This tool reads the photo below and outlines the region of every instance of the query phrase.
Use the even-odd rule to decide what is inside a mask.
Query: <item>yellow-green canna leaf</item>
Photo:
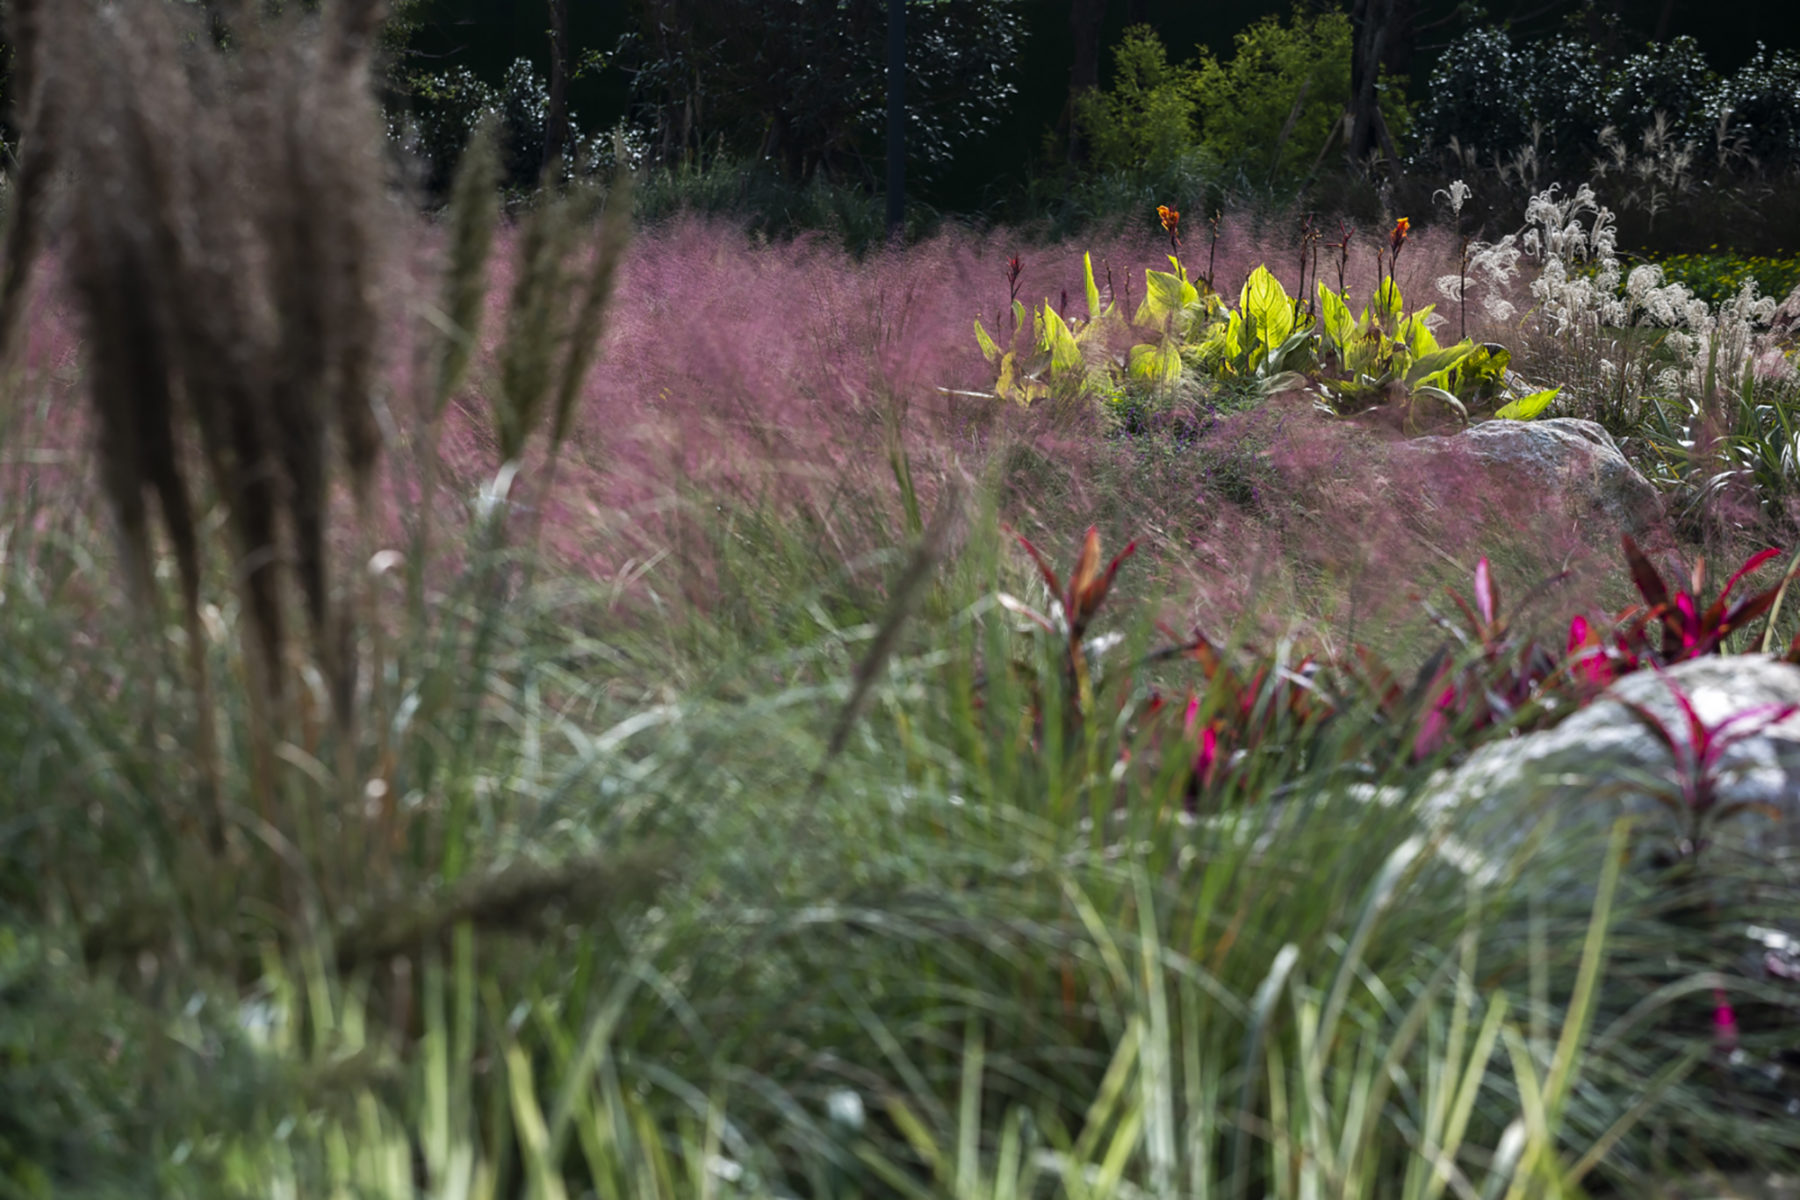
[[[1417,355],[1405,377],[1408,385],[1429,384],[1445,387],[1449,372],[1471,356],[1477,348],[1473,340],[1466,340],[1453,346]]]
[[[1320,317],[1325,336],[1335,344],[1341,354],[1355,332],[1355,320],[1344,297],[1332,291],[1322,282],[1317,285],[1320,304]]]
[[[1053,376],[1072,370],[1080,370],[1083,366],[1083,357],[1074,335],[1058,313],[1046,304],[1041,317],[1042,340],[1041,345],[1050,352],[1050,369]]]
[[[1409,315],[1406,321],[1404,330],[1407,343],[1415,358],[1422,358],[1439,351],[1440,345],[1428,325],[1426,319],[1433,311],[1436,305],[1430,305]]]
[[[1169,316],[1179,313],[1186,306],[1199,301],[1199,293],[1192,284],[1174,274],[1146,269],[1146,296],[1136,316],[1138,323],[1159,324]]]
[[[1102,314],[1099,293],[1090,254],[1084,252],[1084,268],[1085,290],[1090,322],[1098,321]]]
[[[1391,276],[1383,279],[1372,299],[1372,304],[1376,312],[1390,318],[1398,318],[1403,310],[1403,300],[1401,292]]]
[[[1505,419],[1527,421],[1534,419],[1547,409],[1561,391],[1559,386],[1536,392],[1515,400],[1496,411],[1494,415],[1497,419]]]
[[[1263,266],[1258,266],[1249,276],[1240,294],[1240,310],[1254,329],[1255,339],[1264,353],[1285,341],[1294,328],[1293,302],[1277,278]]]
[[[997,344],[984,328],[980,320],[976,318],[974,325],[976,339],[985,359],[991,363],[997,362],[1001,353]]]
[[[1182,367],[1179,347],[1172,339],[1157,343],[1142,344],[1132,347],[1129,358],[1129,372],[1133,378],[1155,383],[1171,383],[1179,379]]]
[[[1019,373],[1015,354],[1009,351],[1004,354],[1000,363],[1000,372],[995,388],[996,394],[1005,399],[1014,400],[1022,403],[1026,402],[1019,388]]]

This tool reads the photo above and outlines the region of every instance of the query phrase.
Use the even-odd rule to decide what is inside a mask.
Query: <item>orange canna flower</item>
[[[1410,231],[1410,222],[1408,218],[1400,217],[1397,222],[1390,236],[1390,242],[1393,253],[1397,254],[1405,242]]]
[[[1179,245],[1180,236],[1179,232],[1180,212],[1165,205],[1159,205],[1157,210],[1162,226],[1169,235],[1173,244]]]

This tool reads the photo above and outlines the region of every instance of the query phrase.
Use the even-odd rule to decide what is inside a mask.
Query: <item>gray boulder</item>
[[[1684,748],[1691,745],[1687,725],[1669,684],[1677,686],[1710,728],[1747,713],[1729,728],[1746,733],[1726,749],[1714,770],[1720,805],[1748,802],[1768,807],[1769,812],[1747,811],[1708,824],[1703,857],[1800,870],[1800,713],[1771,724],[1780,707],[1800,704],[1800,668],[1763,655],[1714,656],[1678,664],[1660,674],[1645,670],[1626,677],[1554,728],[1486,745],[1429,787],[1423,809],[1429,821],[1452,824],[1462,845],[1481,847],[1475,871],[1489,870],[1509,855],[1541,819],[1568,835],[1580,827],[1596,833],[1626,813],[1637,815],[1638,845],[1677,849],[1690,830],[1680,814],[1657,798],[1677,795],[1681,764],[1619,701],[1638,704],[1661,720]]]
[[[1488,420],[1451,435],[1421,438],[1401,444],[1405,452],[1464,457],[1480,467],[1500,469],[1533,488],[1539,498],[1559,497],[1570,517],[1585,522],[1603,522],[1610,537],[1620,530],[1641,539],[1663,523],[1663,503],[1654,486],[1626,460],[1606,430],[1594,422],[1570,418],[1555,418],[1530,421]]]
[[[1770,335],[1776,345],[1791,345],[1800,340],[1800,285],[1796,285],[1777,308],[1771,322]]]

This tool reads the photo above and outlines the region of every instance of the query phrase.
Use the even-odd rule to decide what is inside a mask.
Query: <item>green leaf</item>
[[[1327,288],[1322,281],[1317,285],[1320,304],[1321,323],[1326,337],[1335,345],[1341,355],[1355,331],[1355,321],[1345,298]]]
[[[1295,328],[1282,343],[1269,352],[1255,368],[1255,374],[1267,380],[1273,376],[1294,375],[1300,366],[1296,359],[1301,357],[1300,352],[1312,342],[1313,330],[1309,327]]]
[[[1192,284],[1174,274],[1146,269],[1147,293],[1135,319],[1141,323],[1159,323],[1172,314],[1178,313],[1186,306],[1198,301],[1199,294]]]
[[[1214,369],[1230,374],[1239,373],[1239,361],[1244,349],[1245,321],[1239,313],[1233,312],[1226,319],[1211,326],[1204,337],[1195,348],[1195,353],[1201,362]]]
[[[1510,350],[1494,344],[1483,344],[1478,346],[1458,369],[1459,389],[1465,390],[1479,385],[1503,380],[1510,363]]]
[[[991,363],[997,362],[1000,355],[1000,350],[997,344],[984,328],[980,320],[976,318],[974,325],[976,339],[985,359]]]
[[[1560,391],[1560,385],[1534,393],[1512,401],[1495,412],[1495,418],[1525,421],[1533,420],[1549,407]]]
[[[1466,406],[1455,396],[1444,389],[1432,386],[1422,386],[1412,389],[1412,396],[1433,399],[1452,409],[1466,422],[1469,416]]]
[[[1429,305],[1424,308],[1416,311],[1408,316],[1404,329],[1409,348],[1415,357],[1422,357],[1436,352],[1440,349],[1440,345],[1428,326],[1426,319],[1433,311],[1436,305]]]
[[[1448,377],[1448,372],[1466,359],[1475,351],[1476,347],[1472,340],[1466,340],[1453,346],[1427,353],[1415,358],[1405,378],[1409,386],[1421,383],[1435,383],[1439,386],[1445,386],[1443,379]]]
[[[1172,338],[1161,342],[1142,344],[1132,347],[1129,358],[1129,373],[1134,378],[1153,383],[1172,383],[1180,377],[1182,367],[1179,346]]]
[[[1398,318],[1403,310],[1403,300],[1401,292],[1391,276],[1382,280],[1372,299],[1374,310],[1378,313],[1391,318]]]
[[[1082,353],[1071,331],[1060,315],[1046,303],[1040,318],[1041,337],[1040,346],[1050,352],[1050,371],[1053,377],[1068,371],[1080,371],[1084,366]]]
[[[1102,314],[1099,295],[1090,254],[1084,252],[1084,269],[1086,298],[1088,306],[1090,322],[1098,320]]]
[[[1247,279],[1240,294],[1240,309],[1248,321],[1253,323],[1256,340],[1265,352],[1285,341],[1294,328],[1293,302],[1277,278],[1263,266],[1258,266]]]
[[[1018,366],[1015,353],[1008,351],[1003,356],[1000,362],[1000,372],[995,388],[996,393],[1003,398],[1013,400],[1023,404],[1029,401],[1020,388]]]

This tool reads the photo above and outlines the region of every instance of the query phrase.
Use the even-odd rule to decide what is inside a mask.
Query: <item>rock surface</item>
[[[1540,506],[1548,496],[1560,497],[1570,516],[1578,520],[1600,521],[1609,526],[1609,535],[1622,531],[1641,539],[1663,523],[1663,503],[1654,486],[1625,459],[1608,433],[1595,422],[1570,418],[1553,418],[1533,421],[1488,420],[1449,436],[1420,438],[1404,444],[1411,452],[1466,456],[1479,466],[1502,469],[1532,491],[1522,495],[1522,501]]]
[[[1800,341],[1800,285],[1796,285],[1785,298],[1778,307],[1772,319],[1770,333],[1772,338],[1777,345],[1787,345],[1791,346]]]
[[[1470,814],[1499,837],[1499,844],[1484,837],[1477,842],[1488,859],[1505,850],[1509,832],[1521,839],[1539,814],[1560,825],[1571,821],[1602,829],[1623,813],[1639,814],[1642,834],[1673,848],[1685,832],[1680,818],[1655,797],[1669,792],[1678,769],[1670,753],[1619,701],[1635,703],[1652,712],[1686,746],[1688,729],[1669,684],[1678,686],[1710,728],[1743,713],[1757,713],[1730,727],[1748,734],[1726,749],[1716,771],[1722,803],[1753,802],[1769,806],[1773,815],[1745,812],[1711,824],[1707,855],[1751,858],[1800,870],[1800,712],[1772,725],[1768,721],[1781,707],[1800,704],[1800,668],[1762,655],[1714,656],[1678,664],[1661,673],[1641,670],[1617,682],[1600,697],[1552,729],[1486,745],[1430,789],[1427,810]]]

